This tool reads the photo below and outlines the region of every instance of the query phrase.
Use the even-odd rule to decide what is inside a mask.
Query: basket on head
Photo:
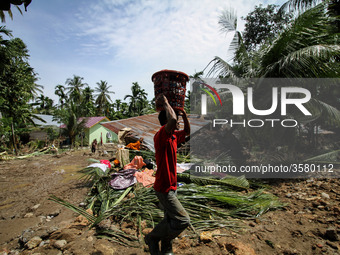
[[[162,92],[167,99],[171,107],[176,110],[183,110],[184,108],[186,89],[186,84],[189,80],[188,75],[184,73],[179,71],[171,70],[164,69],[153,74],[152,76],[152,80],[154,84],[155,98],[157,98]],[[163,107],[159,107],[155,110],[159,111],[163,110]]]

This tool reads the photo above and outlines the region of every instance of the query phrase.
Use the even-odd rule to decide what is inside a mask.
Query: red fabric
[[[100,160],[100,163],[105,164],[109,167],[109,170],[111,168],[111,164],[109,160]]]
[[[159,131],[155,134],[154,138],[155,154],[157,167],[155,184],[154,185],[154,189],[159,192],[166,193],[172,190],[177,190],[177,173],[176,169],[177,157],[177,144],[185,141],[185,131],[183,130],[179,131],[175,130],[172,134],[167,134],[165,130],[165,126],[162,126]]]

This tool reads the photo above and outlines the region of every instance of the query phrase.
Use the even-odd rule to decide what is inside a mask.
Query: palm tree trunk
[[[14,127],[13,121],[12,120],[11,125],[12,137],[13,147],[15,151],[16,156],[18,156],[18,149],[17,149],[15,136]]]

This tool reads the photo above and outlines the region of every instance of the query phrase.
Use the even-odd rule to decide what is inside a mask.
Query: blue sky
[[[28,12],[23,12],[23,16],[12,6],[13,20],[6,16],[6,23],[2,24],[12,31],[13,36],[21,38],[26,44],[30,55],[30,63],[37,73],[39,79],[37,83],[44,86],[44,95],[50,97],[57,103],[58,98],[54,94],[54,87],[59,84],[65,85],[65,81],[75,75],[81,76],[90,87],[95,88],[98,81],[106,80],[115,94],[110,96],[113,100],[122,99],[131,92],[132,82],[138,82],[146,91],[150,100],[153,96],[153,85],[151,79],[152,74],[163,69],[170,69],[182,71],[190,75],[202,70],[215,56],[226,57],[229,43],[233,35],[227,36],[221,32],[218,23],[218,18],[222,11],[231,7],[236,11],[239,18],[238,23],[238,31],[243,29],[244,23],[240,18],[254,9],[255,5],[281,4],[285,1],[227,0],[83,0],[33,0],[28,7]]]

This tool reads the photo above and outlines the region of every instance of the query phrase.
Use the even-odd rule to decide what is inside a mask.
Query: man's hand
[[[187,114],[185,110],[184,109],[182,110],[178,110],[177,113],[178,116],[183,116],[181,117],[186,116],[187,116]]]
[[[163,107],[167,102],[168,104],[168,101],[166,97],[165,98],[164,94],[160,94],[156,99],[155,102],[156,108],[158,108]]]
[[[184,129],[186,133],[186,135],[190,135],[190,123],[189,123],[186,111],[184,109],[182,110],[178,110],[177,113],[178,116],[182,116],[182,118],[184,122]]]

